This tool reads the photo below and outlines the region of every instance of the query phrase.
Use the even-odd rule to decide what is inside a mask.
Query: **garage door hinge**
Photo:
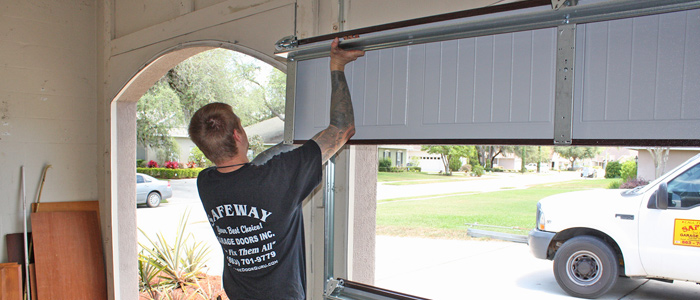
[[[324,294],[325,297],[329,297],[337,295],[344,289],[344,281],[341,279],[335,279],[331,278],[330,280],[329,278],[326,284],[326,288]]]
[[[578,4],[578,0],[552,0],[552,7],[554,10],[558,10],[563,6],[575,6]]]
[[[292,50],[298,47],[298,40],[296,36],[290,35],[292,36],[287,36],[282,38],[275,43],[275,47],[277,51]]]

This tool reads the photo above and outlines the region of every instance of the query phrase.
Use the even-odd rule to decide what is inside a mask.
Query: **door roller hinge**
[[[338,294],[343,290],[344,286],[344,281],[341,279],[334,279],[332,278],[327,280],[326,286],[324,294],[325,297],[330,297]]]

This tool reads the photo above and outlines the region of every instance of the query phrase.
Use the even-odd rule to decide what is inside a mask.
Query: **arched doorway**
[[[201,52],[217,48],[227,49],[243,53],[263,61],[286,73],[286,65],[269,56],[241,45],[228,42],[212,41],[198,41],[178,45],[159,52],[144,64],[124,85],[110,103],[110,124],[109,179],[110,199],[107,203],[108,209],[102,208],[103,214],[107,214],[105,233],[109,234],[105,238],[108,278],[108,288],[116,299],[137,299],[138,283],[136,279],[138,245],[137,240],[136,209],[135,187],[136,183],[134,161],[136,157],[136,103],[148,89],[169,70],[184,60]]]

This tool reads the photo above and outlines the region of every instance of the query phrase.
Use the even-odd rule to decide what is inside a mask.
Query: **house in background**
[[[409,162],[409,151],[415,146],[407,145],[379,145],[377,150],[379,160],[384,159],[391,159],[391,167],[406,167]]]
[[[258,135],[263,139],[263,144],[266,149],[283,141],[284,135],[284,121],[277,117],[276,117],[245,127],[244,129],[249,138]],[[170,130],[170,136],[174,139],[178,149],[178,162],[185,163],[189,161],[189,156],[191,152],[196,146],[190,139],[187,131],[187,127],[178,127]],[[154,160],[160,164],[164,163],[163,158],[158,156],[158,151],[138,145],[137,148],[137,159],[143,159],[147,161]]]
[[[177,127],[170,130],[170,135],[174,140],[178,150],[177,156],[179,157],[177,161],[181,163],[187,163],[189,159],[190,151],[197,146],[190,140],[188,133],[187,127]],[[148,147],[144,147],[140,145],[137,145],[137,151],[136,158],[148,161],[153,160],[162,165],[164,163],[164,159],[162,153],[159,158],[159,150]]]
[[[697,154],[700,153],[700,148],[692,148],[694,147],[682,148],[669,148],[666,164],[661,166],[661,175],[671,170]],[[652,148],[632,148],[638,151],[638,167],[637,176],[650,181],[657,178],[653,154],[648,149],[654,149]]]

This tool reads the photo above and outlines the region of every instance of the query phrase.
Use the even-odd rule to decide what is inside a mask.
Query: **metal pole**
[[[23,218],[24,248],[24,252],[25,260],[24,258],[25,268],[25,276],[26,284],[25,282],[26,293],[27,299],[31,299],[30,285],[29,264],[28,238],[27,223],[27,211],[26,202],[25,179],[25,175],[24,168],[25,167],[21,166],[21,194]]]
[[[335,155],[328,162],[326,166],[326,181],[324,199],[324,216],[325,214],[324,223],[324,280],[327,281],[334,277],[334,267],[333,269],[334,255],[334,200],[335,172]]]

